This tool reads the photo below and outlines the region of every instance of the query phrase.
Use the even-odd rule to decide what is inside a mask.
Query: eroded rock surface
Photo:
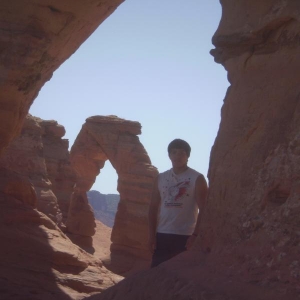
[[[43,142],[44,128],[40,126],[41,119],[28,115],[25,120],[21,134],[13,140],[0,159],[0,166],[18,173],[29,179],[32,184],[37,195],[37,209],[48,216],[57,224],[61,224],[62,218],[62,214],[58,204],[56,195],[52,192],[52,184],[49,178],[44,153],[44,146]],[[15,188],[18,189],[17,185]]]
[[[0,153],[21,130],[23,122],[34,99],[45,82],[49,80],[54,72],[66,59],[70,57],[89,36],[117,7],[124,0],[89,0],[85,1],[75,0],[23,1],[14,0],[10,1],[1,1],[0,8],[1,32],[0,39],[1,49],[0,62],[1,66],[0,79],[0,103],[1,107],[0,114]]]
[[[0,169],[1,180],[0,191],[0,221],[1,225],[0,236],[3,242],[0,248],[0,254],[2,258],[0,264],[0,275],[1,299],[14,299],[18,300],[29,299],[35,300],[46,299],[82,299],[93,293],[102,291],[115,283],[120,279],[104,268],[99,260],[95,259],[77,246],[73,244],[47,216],[33,208],[34,203],[26,203],[27,199],[36,199],[33,186],[25,177],[11,171]],[[19,189],[11,190],[18,185]],[[11,182],[17,183],[12,187]],[[11,181],[6,181],[7,177]]]
[[[148,231],[148,227],[147,216],[154,178],[157,174],[156,168],[152,166],[149,158],[137,135],[141,133],[141,125],[137,122],[129,121],[113,116],[95,116],[87,119],[71,149],[70,157],[72,165],[77,174],[77,187],[84,191],[88,191],[94,183],[96,177],[104,165],[106,160],[109,160],[118,173],[118,190],[120,194],[120,200],[112,233],[112,253],[123,252],[144,258],[149,260],[150,254],[147,247]]]
[[[47,170],[48,177],[52,184],[51,188],[57,198],[58,205],[62,214],[63,222],[65,225],[68,214],[70,204],[71,194],[73,193],[76,180],[76,175],[70,164],[69,149],[69,141],[62,138],[65,134],[65,128],[53,120],[46,120],[38,119],[39,124],[43,130],[42,140],[43,144],[43,154]]]
[[[90,253],[94,253],[92,237],[95,233],[96,229],[95,217],[92,209],[88,201],[86,191],[80,189],[76,187],[74,191],[71,196],[68,214],[66,224],[67,234],[72,241]]]
[[[211,187],[209,203],[203,229],[206,238],[211,240],[207,243],[216,255],[231,253],[235,258],[227,266],[245,282],[252,286],[277,291],[277,299],[285,299],[285,293],[298,293],[300,268],[298,259],[300,242],[299,227],[299,192],[300,187],[299,168],[300,92],[298,70],[300,66],[299,50],[300,24],[300,3],[296,1],[272,1],[252,1],[250,6],[245,2],[223,1],[224,8],[222,20],[213,40],[216,46],[215,58],[222,62],[227,71],[231,86],[228,91],[222,110],[222,118],[218,135],[211,154],[209,178]],[[232,49],[236,50],[233,56]]]
[[[299,294],[299,171],[299,63],[299,27],[300,3],[294,0],[262,0],[245,1],[222,0],[223,12],[221,23],[213,39],[216,49],[212,52],[216,60],[224,65],[231,85],[225,99],[219,133],[212,151],[209,175],[210,191],[207,210],[202,225],[202,233],[193,252],[188,252],[157,268],[124,281],[118,286],[92,299],[197,299],[266,300],[297,299]],[[21,128],[29,107],[43,84],[50,79],[54,70],[73,53],[88,36],[122,1],[67,0],[61,1],[55,0],[45,3],[12,0],[0,2],[0,17],[2,21],[1,49],[0,152],[4,149]],[[109,279],[102,280],[99,263],[91,261],[79,247],[70,251],[71,244],[65,249],[66,239],[50,219],[33,208],[37,201],[32,185],[3,169],[5,179],[0,186],[0,203],[1,239],[6,242],[0,247],[1,255],[8,260],[1,260],[1,293],[8,299],[24,299],[24,295],[31,299],[79,299],[93,291],[98,292],[113,282]],[[107,143],[103,157],[93,157],[92,170],[97,173],[103,160],[118,161],[119,148],[108,146],[118,144],[113,134],[111,144]],[[135,216],[139,204],[121,201],[120,215]],[[120,194],[126,180],[135,182],[136,177],[130,176],[126,179],[127,160],[120,161]],[[117,247],[123,247],[123,236],[113,232]],[[86,188],[95,175],[81,181]],[[125,233],[131,225],[120,221]],[[91,128],[97,128],[100,123],[93,120]],[[135,243],[134,237],[127,236],[125,240]],[[100,142],[94,135],[91,139],[96,145]],[[131,192],[124,189],[124,195],[131,198]],[[142,220],[144,216],[139,215],[134,221]],[[144,189],[143,181],[138,188]]]
[[[107,17],[112,13],[123,0],[73,0],[23,1],[14,0],[0,2],[1,33],[0,38],[1,49],[0,54],[0,154],[2,155],[9,142],[20,133],[30,106],[44,83],[50,79],[54,71],[68,58],[75,52],[82,43],[98,26]],[[34,209],[39,203],[38,199],[32,184],[25,178],[20,178],[18,174],[2,169],[1,173],[0,196],[0,235],[3,242],[0,248],[1,262],[1,299],[81,299],[94,292],[100,291],[115,283],[108,271],[100,265],[99,261],[94,259],[70,242],[50,219],[40,212]],[[36,165],[28,166],[40,170],[44,167],[44,163],[37,154]],[[43,196],[53,199],[52,195],[43,192]],[[40,146],[40,141],[35,141],[38,150]],[[43,183],[48,186],[47,180]]]

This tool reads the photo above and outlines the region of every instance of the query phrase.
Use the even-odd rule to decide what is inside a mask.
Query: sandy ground
[[[101,260],[106,268],[110,270],[114,273],[121,275],[125,277],[139,272],[143,270],[148,269],[150,265],[150,261],[145,260],[126,254],[122,253],[111,255],[110,251],[111,239],[110,241],[112,229],[96,219],[96,232],[93,238],[93,247],[95,251],[93,255]]]
[[[110,251],[111,239],[110,241],[111,236],[112,228],[109,227],[100,222],[101,221],[96,220],[96,232],[94,236],[93,237],[93,246],[95,250],[94,255],[95,256],[100,259],[110,255]]]

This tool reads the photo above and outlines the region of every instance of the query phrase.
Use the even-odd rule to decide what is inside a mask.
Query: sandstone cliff
[[[61,225],[62,219],[62,214],[58,204],[57,198],[52,189],[52,184],[49,178],[44,153],[44,148],[43,137],[45,133],[44,129],[41,125],[42,120],[38,118],[28,115],[25,120],[20,136],[16,137],[5,151],[0,160],[0,166],[7,169],[12,170],[20,174],[29,179],[32,184],[37,195],[37,209],[42,212],[52,219],[57,224]]]
[[[63,223],[65,224],[69,210],[70,200],[76,181],[76,176],[70,164],[69,151],[69,141],[62,138],[65,134],[65,128],[53,120],[43,120],[39,119],[39,124],[43,130],[42,140],[43,144],[43,154],[47,170],[48,177],[52,184],[51,188],[56,197],[62,216]]]

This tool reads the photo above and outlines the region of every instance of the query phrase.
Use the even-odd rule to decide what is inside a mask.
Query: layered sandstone
[[[21,134],[13,140],[0,159],[0,166],[7,169],[12,170],[20,174],[29,179],[32,184],[37,195],[37,209],[48,216],[57,224],[61,224],[62,218],[62,214],[57,202],[57,198],[52,189],[52,184],[48,176],[47,167],[44,155],[44,144],[43,142],[44,128],[40,126],[41,119],[28,115],[26,118],[22,128]]]
[[[123,0],[89,0],[85,1],[75,0],[23,1],[14,0],[10,1],[1,1],[0,8],[1,31],[0,40],[1,47],[0,63],[1,67],[0,78],[0,154],[7,147],[10,141],[20,133],[30,106],[44,83],[50,79],[54,71],[68,58],[76,51],[81,44],[98,26],[102,21],[112,13]],[[0,191],[0,220],[1,224],[0,235],[3,242],[0,248],[1,262],[1,299],[81,299],[94,292],[101,291],[114,283],[113,279],[101,264],[72,243],[47,216],[35,209],[39,202],[33,185],[23,176],[2,168],[0,174],[1,178]],[[26,166],[29,160],[18,162],[28,168],[35,169],[44,175],[45,161],[40,159],[41,139],[34,142],[37,151],[35,164]],[[54,199],[53,193],[41,192],[42,197]],[[56,210],[58,206],[53,205],[51,209],[53,213],[53,220],[57,221]],[[42,189],[49,188],[48,179],[44,179]],[[10,156],[13,160],[18,161],[17,157]],[[36,130],[35,122],[31,130]]]
[[[148,233],[147,216],[153,183],[154,179],[157,174],[157,170],[153,167],[145,149],[140,142],[138,136],[141,132],[141,125],[137,122],[130,121],[119,118],[115,116],[95,116],[87,119],[71,149],[70,155],[72,165],[77,174],[77,188],[83,191],[88,191],[92,186],[96,177],[104,166],[105,161],[109,160],[116,171],[118,175],[118,184],[117,188],[120,194],[120,200],[112,233],[112,244],[111,249],[112,253],[123,252],[148,259],[150,254],[147,245]]]
[[[212,52],[217,62],[221,62],[228,72],[228,78],[231,84],[225,99],[219,133],[212,151],[209,175],[210,191],[206,213],[202,225],[202,232],[194,251],[188,252],[157,268],[124,281],[119,286],[91,299],[238,299],[297,299],[299,292],[299,228],[298,215],[299,185],[299,86],[298,82],[299,58],[299,21],[300,9],[298,1],[289,0],[243,1],[222,0],[223,12],[221,23],[213,39],[216,49]],[[17,1],[1,2],[0,17],[2,21],[1,50],[0,151],[4,149],[21,128],[29,107],[43,84],[50,79],[54,70],[77,49],[88,36],[122,1],[106,1],[52,0],[46,3]],[[74,245],[63,235],[52,221],[33,207],[38,203],[32,184],[15,173],[1,169],[0,202],[1,239],[6,242],[0,247],[1,257],[6,257],[1,262],[1,293],[7,299],[78,299],[108,287],[113,281],[101,273],[102,267],[79,248],[70,249]],[[135,205],[123,201],[120,211],[124,215],[131,216],[137,209]],[[94,158],[95,164],[91,166],[96,174],[101,162],[106,156]],[[122,245],[122,239],[116,231],[116,245]],[[81,181],[87,187],[92,177]],[[118,222],[126,228],[132,228],[125,222]],[[119,153],[112,146],[109,153]],[[134,220],[140,221],[144,216],[140,216]]]
[[[1,64],[0,81],[1,88],[0,93],[0,153],[20,131],[30,106],[44,83],[50,79],[53,73],[66,59],[70,57],[89,36],[117,7],[124,0],[71,0],[23,1],[14,0],[10,1],[1,1],[0,8],[1,30],[0,41],[1,47],[0,66]]]
[[[52,184],[51,188],[57,199],[60,210],[62,214],[63,222],[65,225],[68,214],[70,203],[71,195],[73,192],[76,181],[76,176],[70,164],[69,149],[69,141],[62,138],[65,134],[65,128],[53,120],[45,120],[39,119],[38,122],[43,130],[42,138],[43,146],[43,154],[47,170],[48,177]]]
[[[92,209],[88,201],[86,191],[82,190],[76,186],[71,196],[67,219],[66,222],[66,229],[68,237],[76,244],[85,250],[90,253],[94,253],[93,242],[92,237],[96,231],[96,226],[95,217]]]
[[[25,176],[0,168],[1,183],[0,188],[0,220],[1,226],[0,235],[3,242],[0,248],[0,254],[2,258],[0,264],[0,275],[1,299],[11,299],[18,300],[29,299],[33,300],[48,299],[82,299],[96,292],[100,292],[116,283],[120,279],[104,268],[100,262],[72,243],[48,217],[34,208],[37,199],[32,185]]]
[[[223,13],[219,28],[212,39],[216,48],[212,52],[216,61],[222,63],[228,72],[230,85],[224,101],[221,124],[211,155],[209,175],[210,190],[207,207],[201,227],[201,232],[194,249],[152,270],[137,277],[128,279],[99,296],[90,297],[89,299],[169,299],[270,300],[299,299],[300,267],[299,255],[300,235],[299,230],[300,150],[300,103],[299,99],[300,91],[299,78],[300,56],[300,2],[290,0],[242,1],[222,0]]]

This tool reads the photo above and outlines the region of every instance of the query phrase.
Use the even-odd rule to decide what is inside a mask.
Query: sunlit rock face
[[[0,166],[14,171],[28,178],[33,185],[37,196],[37,209],[48,216],[57,224],[64,226],[68,214],[71,195],[76,182],[76,176],[70,164],[68,145],[68,140],[62,138],[65,133],[64,127],[53,120],[46,121],[28,114],[24,122],[20,135],[13,139],[10,145],[5,149],[4,153],[0,159]]]
[[[70,164],[69,149],[69,141],[62,138],[65,134],[65,128],[53,120],[45,120],[39,119],[38,123],[43,130],[42,140],[43,144],[43,154],[47,170],[48,177],[51,182],[51,188],[56,197],[62,216],[63,223],[65,224],[68,215],[70,200],[76,181],[76,176]]]
[[[43,128],[40,125],[41,119],[28,115],[24,123],[21,134],[13,140],[0,159],[0,166],[7,169],[14,171],[29,179],[34,188],[37,196],[37,201],[36,205],[37,209],[48,216],[57,224],[61,224],[62,218],[62,214],[57,202],[57,198],[52,189],[52,184],[49,178],[44,153],[43,136],[45,132]],[[16,184],[15,188],[17,191],[18,187]]]
[[[137,137],[141,132],[141,125],[137,122],[130,121],[119,118],[115,116],[95,116],[87,119],[71,149],[70,155],[72,165],[77,174],[77,188],[83,191],[88,191],[92,186],[96,177],[104,165],[106,160],[109,160],[116,171],[118,175],[118,184],[117,188],[120,194],[120,200],[112,233],[112,254],[119,251],[124,252],[137,256],[149,259],[150,255],[147,245],[148,233],[148,225],[147,218],[148,210],[154,179],[157,174],[157,169],[153,167],[145,149]]]
[[[1,1],[0,8],[1,31],[0,40],[1,48],[0,63],[1,67],[0,78],[0,153],[13,137],[21,130],[22,124],[34,99],[45,82],[49,80],[54,72],[66,59],[70,57],[89,36],[117,7],[124,0],[73,0],[23,1],[14,0],[10,1]]]
[[[222,0],[223,13],[220,25],[213,38],[213,42],[216,47],[212,52],[216,61],[222,63],[227,71],[230,85],[224,101],[220,128],[211,155],[209,174],[210,191],[206,211],[201,226],[201,232],[194,249],[134,279],[130,278],[112,289],[92,299],[187,299],[250,300],[254,299],[269,300],[297,299],[299,295],[300,265],[299,255],[300,235],[299,227],[300,201],[300,99],[299,71],[300,65],[300,1],[270,0],[239,1]]]

